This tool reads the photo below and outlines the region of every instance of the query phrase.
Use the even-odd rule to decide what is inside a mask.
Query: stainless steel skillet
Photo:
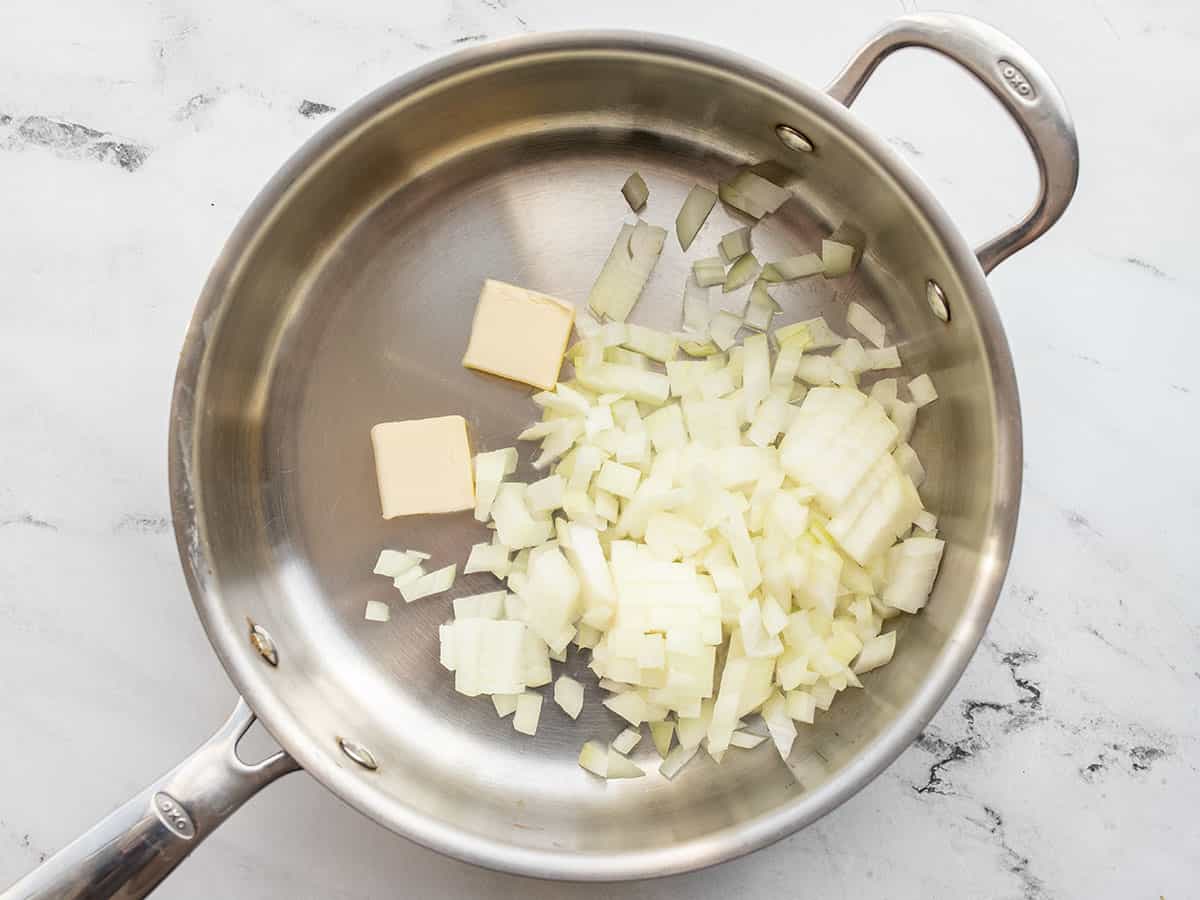
[[[301,149],[262,191],[226,245],[200,298],[181,356],[172,407],[171,492],[180,554],[198,614],[244,701],[209,743],[8,891],[4,897],[143,896],[239,805],[280,775],[302,767],[353,806],[402,835],[470,862],[538,877],[603,880],[663,875],[708,865],[751,851],[803,827],[851,796],[904,750],[953,687],[978,642],[997,599],[1013,540],[1021,478],[1020,416],[1011,359],[984,275],[1057,221],[1075,189],[1079,154],[1063,99],[1040,66],[1006,36],[965,16],[923,15],[899,18],[863,48],[824,94],[741,58],[682,40],[625,33],[553,35],[508,41],[458,54],[390,83],[345,112]],[[857,298],[887,322],[909,366],[933,374],[941,395],[913,440],[930,473],[925,497],[950,545],[928,610],[903,624],[898,658],[806,731],[786,766],[769,747],[729,756],[720,768],[698,759],[675,780],[603,785],[576,767],[581,740],[614,735],[618,724],[591,693],[579,723],[548,705],[537,737],[518,736],[486,703],[463,702],[437,664],[436,626],[447,617],[445,599],[400,608],[387,626],[362,621],[363,604],[392,590],[369,571],[380,546],[409,546],[457,561],[481,531],[468,514],[386,522],[379,517],[367,430],[377,421],[458,412],[468,416],[482,448],[506,446],[531,413],[527,392],[458,365],[480,283],[493,276],[582,303],[626,210],[617,188],[633,168],[651,183],[650,221],[669,225],[692,183],[716,183],[742,163],[772,159],[796,171],[795,199],[755,230],[764,259],[809,247],[832,226],[849,219],[869,236],[864,263],[850,281],[798,283],[783,292],[786,322],[822,313],[839,328],[848,298]],[[1038,198],[1026,220],[973,253],[919,178],[846,109],[884,56],[907,46],[928,47],[958,62],[990,89],[1029,139],[1042,176]],[[648,325],[675,327],[687,263],[672,239],[633,318]],[[235,742],[258,715],[284,751],[256,765],[239,760]],[[693,248],[707,251],[739,219],[718,207]],[[468,576],[455,586],[463,594],[486,588],[488,576]]]

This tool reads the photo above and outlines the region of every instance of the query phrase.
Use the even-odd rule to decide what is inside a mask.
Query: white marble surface
[[[1200,324],[1200,277],[1194,225],[1200,145],[1200,10],[1182,2],[1065,0],[958,5],[1016,35],[1058,79],[1077,118],[1084,163],[1074,207],[1047,238],[1001,267],[991,280],[1012,344],[1023,394],[1027,463],[1021,527],[1006,590],[984,646],[923,740],[862,793],[814,827],[750,858],[700,874],[626,886],[559,887],[480,871],[407,844],[357,815],[303,775],[265,791],[195,854],[160,891],[163,898],[570,897],[1024,897],[1193,897],[1200,882],[1200,604],[1189,578],[1200,550],[1200,482],[1193,443],[1200,434],[1200,385],[1190,351]],[[463,44],[528,30],[619,26],[678,33],[729,46],[812,83],[823,84],[870,31],[914,1],[852,0],[824,17],[817,4],[722,4],[524,0],[168,2],[6,0],[0,7],[0,690],[0,884],[9,882],[190,750],[226,715],[234,694],[206,642],[188,601],[168,524],[165,417],[176,356],[197,291],[222,241],[259,185],[324,119],[303,102],[341,107],[391,77]],[[971,239],[982,239],[1022,214],[1032,196],[1033,171],[1015,133],[975,86],[940,61],[909,53],[887,64],[857,107],[924,174]]]

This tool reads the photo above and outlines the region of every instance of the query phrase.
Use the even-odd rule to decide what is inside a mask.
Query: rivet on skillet
[[[366,747],[338,736],[337,743],[342,751],[346,756],[359,765],[371,771],[378,769],[378,764],[372,753]]]
[[[928,304],[935,317],[944,322],[950,322],[950,312],[946,297],[940,286],[934,280],[927,280],[926,295]]]
[[[250,627],[249,634],[250,643],[263,659],[273,667],[278,666],[278,653],[274,642],[271,636],[262,626],[258,625],[247,619]]]
[[[796,129],[786,124],[778,124],[775,129],[778,138],[784,146],[790,149],[803,152],[813,152],[815,148],[812,142],[802,133]]]

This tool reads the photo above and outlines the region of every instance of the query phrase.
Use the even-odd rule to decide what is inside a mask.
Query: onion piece
[[[513,722],[513,726],[516,731],[531,736],[536,734],[543,700],[539,694],[528,692],[518,695]]]
[[[428,574],[410,583],[400,586],[401,593],[407,603],[448,590],[453,584],[457,571],[457,564],[451,564]]]
[[[719,185],[718,192],[722,201],[756,219],[775,211],[791,197],[791,193],[749,170],[743,170],[730,181]]]
[[[914,519],[914,526],[926,532],[932,532],[936,531],[937,525],[937,517],[928,511],[922,510]]]
[[[779,305],[770,295],[766,286],[766,282],[760,279],[756,281],[751,291],[744,318],[744,326],[765,332],[769,327],[772,319],[781,309]]]
[[[635,171],[627,178],[622,187],[621,191],[633,212],[639,212],[645,205],[649,195],[649,189],[641,175]]]
[[[518,694],[492,694],[491,698],[498,717],[503,718],[515,712],[519,696]]]
[[[674,722],[667,720],[662,721],[650,722],[649,727],[654,745],[661,758],[666,758],[669,754],[675,727]]]
[[[578,764],[586,770],[602,778],[607,778],[608,772],[608,759],[609,753],[608,748],[598,741],[586,741],[581,749],[578,759]]]
[[[814,253],[808,253],[782,259],[768,264],[763,268],[762,279],[771,283],[791,281],[822,273],[824,265],[820,256]]]
[[[423,565],[418,564],[405,572],[397,576],[393,580],[393,586],[398,590],[418,580],[427,574]]]
[[[626,720],[632,725],[637,726],[646,720],[646,702],[638,693],[630,691],[612,696],[603,701],[603,705]]]
[[[710,337],[713,343],[722,351],[727,350],[734,344],[737,332],[741,329],[742,319],[725,310],[721,310],[713,318],[710,324]]]
[[[856,301],[852,301],[847,308],[847,324],[859,332],[877,348],[883,348],[886,341],[886,331],[884,325],[864,307]]]
[[[428,559],[430,555],[413,550],[400,551],[385,549],[380,552],[373,573],[394,578],[402,575],[419,565],[421,561]]]
[[[376,622],[388,622],[390,619],[390,608],[387,603],[381,601],[369,600],[366,605],[364,616],[365,620]]]
[[[498,591],[460,597],[453,599],[453,608],[456,621],[469,618],[500,619],[502,615],[504,602],[507,591]]]
[[[635,226],[623,225],[608,257],[589,294],[588,307],[598,316],[606,316],[618,322],[624,322],[638,299],[661,253],[666,234],[664,229],[647,225],[642,231],[644,237],[635,245],[632,239]]]
[[[708,288],[700,285],[696,276],[690,276],[685,283],[683,302],[683,330],[700,335],[706,335],[710,319],[709,294]],[[724,281],[724,271],[722,267],[720,280]]]
[[[691,189],[676,219],[676,232],[681,247],[685,252],[689,249],[696,235],[704,223],[716,202],[717,196],[713,191],[696,184]]]
[[[832,331],[823,317],[817,317],[780,328],[775,331],[776,340],[781,344],[795,336],[806,334],[809,342],[806,349],[823,349],[835,347],[841,344],[844,339]]]
[[[691,340],[682,340],[679,348],[690,356],[697,358],[704,358],[712,356],[722,352],[720,348],[710,340],[701,341]]]
[[[509,557],[510,549],[502,544],[490,543],[481,543],[472,546],[463,569],[463,574],[472,574],[480,572],[490,572],[498,578],[506,578],[511,570],[511,565]]]
[[[577,369],[576,375],[579,382],[589,389],[601,393],[621,393],[640,402],[660,404],[666,401],[669,395],[669,382],[666,376],[657,372],[639,370],[633,367],[608,363],[602,363],[597,365]]]
[[[821,256],[823,265],[823,276],[828,279],[842,276],[851,272],[854,267],[856,251],[853,246],[825,238],[822,242]]]
[[[608,753],[606,778],[611,779],[625,779],[642,777],[646,774],[641,768],[621,754],[614,748],[610,747]]]
[[[886,409],[890,408],[890,404],[896,401],[898,384],[897,379],[893,378],[885,378],[875,382],[870,391],[869,395],[870,399],[878,403]]]
[[[577,719],[582,709],[584,701],[584,689],[582,684],[569,676],[562,675],[554,683],[553,697],[556,704],[573,719]]]
[[[745,749],[753,749],[767,739],[763,736],[754,734],[738,730],[732,733],[729,743],[730,746]]]
[[[922,374],[910,380],[907,386],[912,401],[919,409],[937,400],[938,395],[931,379],[928,374]]]
[[[898,351],[895,345],[883,348],[865,348],[864,353],[864,371],[882,370],[900,368],[901,362]]]
[[[659,770],[663,777],[669,780],[673,779],[694,757],[699,749],[699,742],[695,746],[687,747],[678,745],[668,753],[661,764]]]
[[[633,324],[626,324],[627,334],[622,344],[628,349],[662,363],[676,358],[677,340],[673,335],[653,329]]]
[[[642,736],[639,731],[631,728],[626,728],[611,742],[610,746],[620,754],[626,755],[634,749],[641,740]]]
[[[742,227],[724,235],[719,242],[719,249],[722,257],[727,264],[731,264],[752,250],[751,228]]]
[[[718,256],[699,260],[693,264],[693,275],[698,285],[702,287],[708,287],[723,283],[725,279],[725,264],[722,258]]]
[[[747,252],[736,261],[727,272],[723,288],[723,293],[729,293],[743,286],[753,280],[759,273],[761,266],[753,253]]]
[[[813,695],[804,691],[788,691],[785,695],[787,716],[794,720],[809,724],[814,723],[816,704]]]
[[[479,521],[486,521],[499,486],[505,476],[512,474],[516,468],[518,459],[516,449],[511,447],[500,450],[477,454],[474,460],[476,502],[474,516]]]
[[[864,674],[882,666],[890,661],[894,652],[896,640],[896,631],[891,631],[872,638],[864,643],[853,666],[853,673],[858,674]]]
[[[561,507],[565,483],[563,477],[558,474],[553,474],[529,484],[526,491],[526,501],[533,512],[548,512]]]

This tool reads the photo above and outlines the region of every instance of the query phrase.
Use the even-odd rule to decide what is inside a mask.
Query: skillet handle
[[[1,894],[0,900],[26,900],[46,898],[144,898],[218,826],[263,787],[299,767],[283,750],[252,766],[239,760],[235,746],[256,718],[244,700],[239,699],[236,709],[222,727],[205,743],[180,764]]]
[[[1034,155],[1039,172],[1040,188],[1035,206],[1020,223],[975,250],[984,274],[1047,231],[1061,216],[1075,192],[1079,170],[1079,153],[1075,130],[1062,96],[1046,72],[1025,50],[1005,34],[971,17],[946,13],[904,15],[888,25],[863,47],[827,89],[829,95],[849,108],[879,64],[894,51],[908,47],[924,47],[957,62],[985,86],[997,98],[1022,131]]]

